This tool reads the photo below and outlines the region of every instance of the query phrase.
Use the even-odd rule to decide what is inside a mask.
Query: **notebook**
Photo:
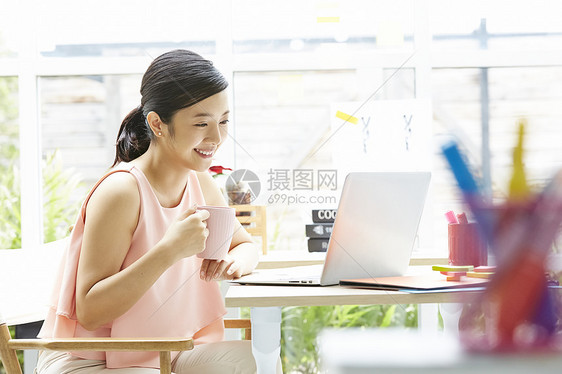
[[[332,232],[327,249],[326,259],[323,265],[304,266],[278,269],[257,269],[252,273],[232,281],[242,284],[281,285],[337,285],[341,279],[371,278],[403,275],[407,269],[422,213],[431,175],[429,172],[357,172],[346,175]]]
[[[448,281],[446,277],[438,272],[431,272],[426,274],[401,276],[395,277],[379,277],[375,279],[368,278],[366,279],[342,279],[339,285],[362,288],[373,289],[386,290],[403,291],[407,292],[412,291],[428,291],[439,290],[443,291],[467,288],[483,287],[488,283],[488,279],[464,277],[458,281]]]

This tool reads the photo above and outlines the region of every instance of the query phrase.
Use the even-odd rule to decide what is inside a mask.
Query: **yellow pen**
[[[523,142],[526,123],[526,119],[521,119],[519,122],[518,141],[513,153],[513,168],[512,175],[509,186],[509,197],[512,199],[519,200],[527,198],[530,193],[526,178],[523,161],[523,152],[524,154]]]

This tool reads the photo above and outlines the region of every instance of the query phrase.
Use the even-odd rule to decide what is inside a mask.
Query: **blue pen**
[[[493,233],[493,224],[492,217],[488,214],[482,211],[483,205],[483,199],[477,184],[462,156],[456,142],[452,141],[442,146],[442,151],[445,157],[448,162],[466,201],[470,208],[476,220],[479,224],[480,229],[484,238],[490,243]]]
[[[480,195],[478,187],[463,158],[455,142],[451,142],[442,146],[442,151],[450,165],[452,171],[462,192],[465,194],[474,195]]]

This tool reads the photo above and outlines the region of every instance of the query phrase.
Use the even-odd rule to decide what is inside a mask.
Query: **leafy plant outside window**
[[[73,192],[78,191],[82,185],[80,177],[70,169],[64,169],[59,155],[56,151],[47,155],[43,162],[42,168],[43,174],[43,206],[44,242],[48,243],[63,238],[68,235],[68,228],[74,223],[81,201],[72,201]],[[0,249],[21,248],[21,218],[20,209],[21,201],[19,175],[19,169],[16,165],[16,160],[13,160],[10,168],[0,176]]]
[[[418,328],[418,306],[414,304],[407,305],[349,305],[327,306],[293,307],[283,307],[282,312],[281,335],[281,359],[284,373],[295,374],[316,374],[320,372],[321,363],[317,337],[323,328],[348,328],[352,327],[369,328],[381,328],[401,326],[407,328]],[[241,318],[250,318],[250,308],[241,308]]]

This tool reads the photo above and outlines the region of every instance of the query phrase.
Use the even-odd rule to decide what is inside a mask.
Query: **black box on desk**
[[[329,238],[332,232],[333,227],[333,223],[317,223],[313,224],[306,224],[305,228],[306,232],[306,236],[310,238]]]
[[[308,241],[308,251],[311,252],[326,252],[328,247],[329,239],[330,238],[309,238]]]
[[[333,223],[335,220],[337,209],[314,209],[316,210],[312,210],[312,219],[314,223]]]

